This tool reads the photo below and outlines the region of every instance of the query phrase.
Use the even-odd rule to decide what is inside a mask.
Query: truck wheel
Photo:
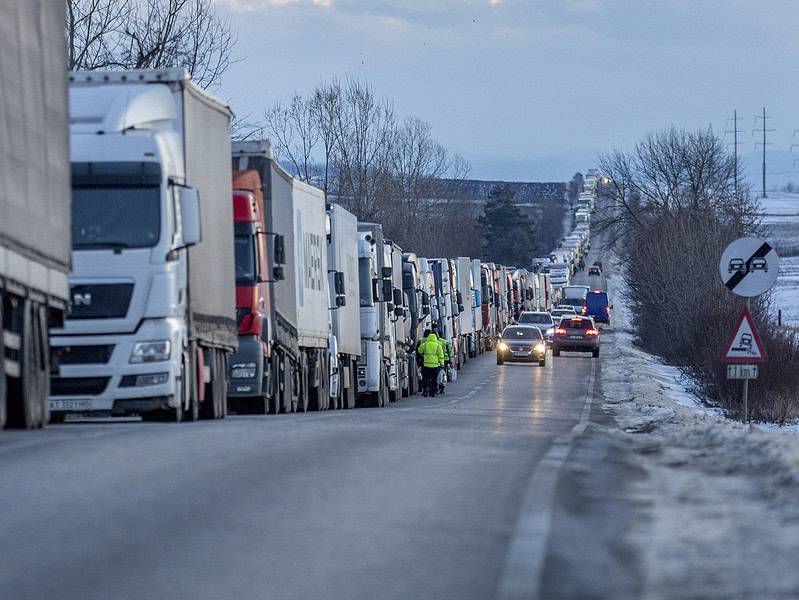
[[[18,377],[9,377],[6,381],[7,424],[11,427],[30,429],[42,426],[46,416],[42,397],[47,391],[42,389],[45,376],[49,382],[49,373],[43,373],[41,369],[42,357],[40,348],[41,342],[35,339],[39,327],[34,325],[34,311],[31,301],[24,300],[17,302],[9,302],[6,307],[4,329],[11,334],[10,339],[15,343],[9,347],[16,354],[18,369]]]
[[[188,405],[188,409],[185,416],[187,421],[198,421],[200,410],[198,398],[193,389],[192,382],[194,379],[192,375],[193,371],[191,367],[189,356],[185,351],[182,356],[180,392],[179,393],[180,403],[184,406]]]
[[[297,391],[297,403],[296,412],[307,412],[309,405],[309,381],[310,375],[306,360],[302,360],[300,365],[298,365],[299,373],[299,385]]]

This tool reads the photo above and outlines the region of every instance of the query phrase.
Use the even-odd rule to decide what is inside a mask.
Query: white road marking
[[[550,532],[556,486],[560,471],[570,452],[574,440],[583,434],[589,423],[595,376],[596,362],[592,361],[587,391],[579,421],[569,432],[558,437],[538,464],[526,488],[521,510],[505,561],[497,595],[497,600],[534,600],[540,598],[540,585]]]

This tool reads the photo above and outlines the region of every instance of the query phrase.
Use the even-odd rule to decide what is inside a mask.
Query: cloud
[[[308,4],[328,8],[333,4],[333,0],[212,0],[217,4],[235,12],[257,12],[272,7],[277,7],[289,5],[293,5]]]

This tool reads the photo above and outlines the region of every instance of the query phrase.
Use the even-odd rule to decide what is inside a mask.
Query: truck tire
[[[218,414],[218,400],[216,390],[217,372],[216,349],[202,350],[205,366],[207,366],[210,372],[210,381],[206,382],[204,379],[204,374],[200,373],[198,384],[204,387],[204,398],[200,405],[200,418],[204,420],[216,419]]]
[[[200,415],[199,400],[192,384],[195,379],[193,375],[194,371],[192,368],[190,356],[194,356],[194,353],[188,352],[183,353],[181,368],[181,381],[179,394],[181,403],[185,406],[188,405],[188,409],[184,415],[187,421],[197,421]]]
[[[42,427],[49,416],[46,405],[49,392],[49,365],[42,346],[40,311],[37,305],[25,299],[11,305],[11,314],[7,316],[7,329],[18,334],[19,346],[17,354],[19,367],[19,377],[8,377],[6,390],[7,424],[11,427],[30,429]]]
[[[303,357],[300,364],[298,365],[299,379],[299,385],[297,389],[297,401],[296,412],[306,413],[309,407],[309,393],[310,375],[307,360]]]

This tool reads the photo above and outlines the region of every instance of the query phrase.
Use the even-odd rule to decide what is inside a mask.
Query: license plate
[[[49,407],[51,411],[72,411],[91,410],[92,408],[90,400],[49,400]]]
[[[578,335],[573,335],[569,336],[569,339],[577,340],[581,340],[582,338],[582,336]]]
[[[515,351],[517,352],[513,352],[513,354],[514,356],[525,357],[529,355],[529,353],[528,352],[520,351]]]

